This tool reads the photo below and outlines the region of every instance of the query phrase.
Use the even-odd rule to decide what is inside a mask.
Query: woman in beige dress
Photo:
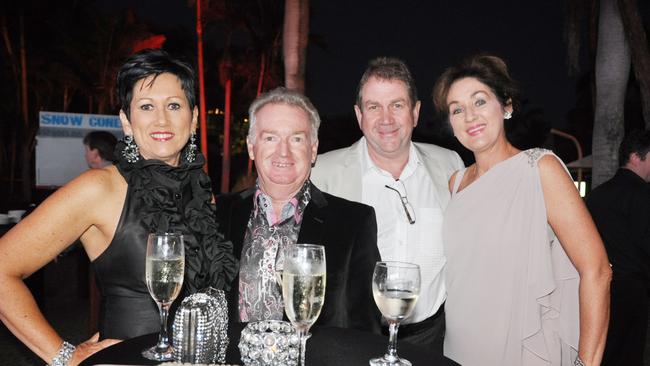
[[[565,166],[552,152],[542,149],[518,150],[507,139],[503,122],[517,113],[517,88],[502,60],[494,56],[478,55],[446,70],[434,86],[434,102],[438,110],[449,118],[454,134],[463,145],[474,153],[476,163],[453,174],[449,182],[452,197],[445,214],[442,234],[447,258],[446,273],[448,296],[445,307],[446,318],[445,355],[465,366],[600,365],[608,326],[610,268],[603,244]]]

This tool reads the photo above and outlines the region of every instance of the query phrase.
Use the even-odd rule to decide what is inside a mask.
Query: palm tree
[[[285,10],[283,40],[283,50],[285,69],[285,85],[287,88],[301,92],[305,92],[305,78],[306,50],[308,42],[309,24],[309,0],[285,0]]]
[[[33,1],[5,2],[0,9],[0,27],[8,73],[1,74],[8,88],[17,91],[10,99],[1,101],[2,118],[7,118],[7,123],[3,123],[2,128],[12,129],[14,145],[4,143],[3,147],[12,146],[9,160],[15,162],[7,169],[2,169],[3,174],[8,170],[12,184],[16,172],[21,176],[23,201],[31,202],[33,169],[32,165],[36,134],[39,126],[37,110],[68,110],[76,100],[87,99],[83,107],[76,106],[77,112],[95,112],[104,113],[115,110],[116,103],[113,93],[115,72],[125,57],[131,53],[134,43],[152,34],[130,14],[119,17],[101,17],[91,3],[74,1],[58,2]]]
[[[590,26],[590,39],[595,39],[595,76],[594,125],[592,147],[593,161],[592,188],[612,177],[617,169],[617,151],[625,131],[624,105],[631,67],[634,69],[637,82],[641,90],[644,119],[646,127],[650,127],[650,57],[648,51],[648,43],[641,21],[636,0],[570,0],[569,5],[569,14],[574,16],[568,23],[568,43],[570,63],[575,67],[579,48],[579,9],[591,9],[591,19],[595,19],[594,14],[598,14],[597,27],[592,22]],[[597,28],[597,34],[593,29]]]

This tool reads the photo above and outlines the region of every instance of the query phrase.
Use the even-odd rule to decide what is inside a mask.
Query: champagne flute
[[[418,298],[420,287],[420,268],[416,264],[401,262],[377,262],[374,270],[372,283],[374,299],[379,309],[389,325],[389,343],[387,353],[382,357],[371,359],[369,363],[372,366],[410,366],[411,362],[397,356],[397,334],[400,321],[409,316],[413,310]]]
[[[147,243],[146,256],[146,281],[149,292],[157,304],[160,312],[161,326],[158,343],[153,347],[144,350],[141,355],[148,359],[158,361],[168,361],[173,359],[173,348],[169,342],[167,328],[167,319],[169,307],[179,294],[182,286],[184,274],[184,246],[183,235],[171,233],[149,234]]]
[[[285,247],[282,291],[286,315],[300,336],[300,365],[305,366],[306,341],[311,335],[308,331],[320,314],[324,301],[326,282],[326,266],[325,249],[323,245],[297,244]]]

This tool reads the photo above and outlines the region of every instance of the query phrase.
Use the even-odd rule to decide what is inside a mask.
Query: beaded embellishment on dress
[[[524,151],[524,152],[528,157],[528,162],[531,167],[535,167],[536,163],[540,156],[544,155],[546,153],[550,151],[548,149],[540,148],[532,148],[530,149]]]

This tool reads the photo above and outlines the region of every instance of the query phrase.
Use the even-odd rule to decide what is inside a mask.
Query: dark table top
[[[352,365],[356,366],[368,364],[369,359],[381,356],[387,351],[388,337],[351,329],[328,327],[313,327],[311,330],[312,336],[307,343],[306,364],[310,366],[324,366],[335,365],[339,366]],[[118,343],[95,354],[80,364],[84,366],[103,364],[157,365],[161,363],[145,359],[140,355],[141,351],[154,345],[157,341],[157,334],[149,334]],[[441,366],[456,365],[456,363],[427,349],[412,345],[406,342],[398,342],[398,355],[411,361],[413,365]],[[227,352],[226,363],[242,365],[238,348],[239,336],[244,324],[231,324],[228,331],[230,342]]]

